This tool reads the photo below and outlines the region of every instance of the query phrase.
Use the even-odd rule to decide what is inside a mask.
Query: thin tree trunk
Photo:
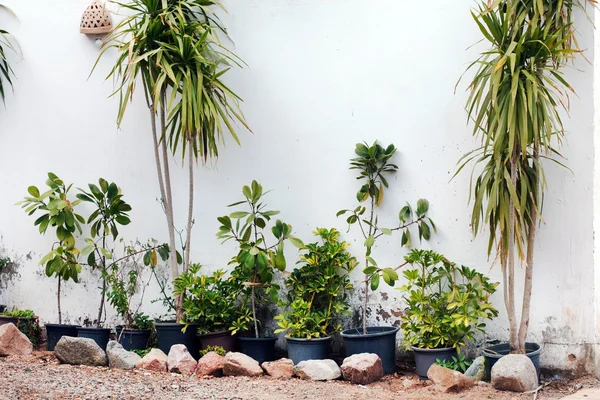
[[[363,302],[363,322],[362,320],[363,335],[367,335],[367,328],[366,313],[368,301],[369,293],[369,285],[370,283],[368,279],[368,275],[365,275],[365,292]],[[368,261],[366,261],[366,267],[368,267]]]
[[[511,353],[519,353],[517,325],[516,319],[515,298],[514,294],[515,290],[514,285],[515,253],[515,223],[516,215],[514,203],[511,196],[509,203],[509,221],[508,244],[508,258],[507,262],[508,272],[508,283],[507,287],[508,295],[508,303],[506,304],[509,327],[510,337],[509,341]],[[517,173],[517,162],[516,155],[511,156],[511,180],[513,187],[516,187]]]
[[[61,278],[59,275],[58,280],[57,295],[58,315],[58,323],[59,325],[62,324],[62,320],[61,303]]]
[[[258,323],[257,324],[256,308],[255,289],[255,285],[253,285],[252,288],[251,300],[253,316],[255,334],[255,338],[259,338]]]
[[[531,208],[531,219],[528,231],[527,253],[523,299],[521,319],[518,335],[519,349],[520,353],[526,354],[526,340],[528,332],[530,315],[533,275],[535,241],[537,230],[538,215],[537,214],[537,197],[531,194],[532,207]],[[534,156],[535,159],[533,164],[534,176],[537,176],[536,165],[538,155],[536,150]]]
[[[186,247],[186,251],[184,267],[184,273],[188,272],[190,263],[191,242],[192,226],[193,216],[194,194],[194,158],[191,146],[193,145],[191,136],[189,139],[189,144],[190,148],[188,149],[189,161],[189,198],[188,209],[187,230]]]

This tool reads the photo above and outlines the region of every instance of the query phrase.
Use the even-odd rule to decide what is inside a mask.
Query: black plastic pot
[[[199,351],[198,341],[196,337],[197,326],[193,325],[189,325],[185,333],[181,331],[185,325],[177,323],[155,323],[155,327],[157,335],[158,348],[168,355],[172,345],[179,344],[185,345],[189,352],[196,360],[200,358]]]
[[[78,333],[77,329],[79,325],[50,324],[49,324],[45,324],[46,331],[47,337],[47,351],[54,351],[54,349],[59,340],[64,336],[73,337],[77,337]]]
[[[219,346],[223,348],[226,352],[231,352],[236,350],[236,346],[237,340],[236,336],[232,336],[230,331],[220,331],[218,332],[213,332],[205,334],[198,334],[197,337],[199,344],[200,350],[204,350],[209,346]]]
[[[261,338],[256,338],[238,337],[241,352],[256,360],[260,365],[264,362],[273,361],[275,360],[275,344],[277,340],[277,337]]]
[[[287,337],[287,344],[288,358],[292,360],[296,364],[302,361],[309,360],[319,360],[328,358],[329,348],[331,337],[307,339],[303,338],[295,338]]]
[[[0,305],[0,313],[5,311],[6,309],[6,305]]]
[[[486,373],[487,379],[490,379],[492,366],[502,357],[510,353],[510,345],[506,343],[488,347],[483,349],[482,352],[486,360]],[[526,356],[530,358],[534,365],[539,379],[540,377],[540,366],[539,361],[541,352],[541,348],[539,344],[527,342],[526,345]]]
[[[101,349],[106,350],[106,347],[110,338],[111,329],[105,328],[95,328],[77,327],[78,337],[93,339],[98,345]]]
[[[27,317],[16,317],[0,315],[0,326],[4,325],[5,324],[12,323],[16,326],[18,327],[22,324],[30,323],[31,322],[33,318]]]
[[[149,330],[136,330],[122,329],[122,326],[121,329],[118,333],[117,339],[118,339],[120,344],[128,351],[137,350],[145,350],[148,346],[148,342],[152,331],[148,329]]]
[[[346,330],[341,333],[347,356],[363,353],[370,353],[377,354],[382,361],[383,369],[385,374],[390,374],[395,371],[396,363],[396,335],[399,329],[398,327],[367,327],[367,335],[363,335],[363,328],[355,328]]]
[[[435,349],[424,349],[411,346],[415,356],[416,370],[417,375],[419,376],[421,380],[427,380],[427,373],[429,369],[438,359],[442,361],[451,361],[453,357],[457,357],[457,351],[454,347]]]

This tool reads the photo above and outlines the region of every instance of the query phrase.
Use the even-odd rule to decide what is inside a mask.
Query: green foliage
[[[25,310],[15,309],[12,311],[5,311],[1,313],[0,314],[1,315],[12,317],[25,318],[32,318],[36,317],[34,311],[30,310]]]
[[[275,317],[279,327],[274,333],[287,332],[288,337],[308,339],[324,337],[342,329],[337,317],[350,313],[347,298],[347,291],[353,288],[349,275],[358,263],[347,251],[350,245],[339,240],[340,233],[335,229],[328,230],[319,227],[313,233],[321,239],[321,243],[311,243],[302,248],[307,252],[301,256],[302,266],[294,270],[286,282],[289,289],[286,300],[280,303],[281,307],[289,309]]]
[[[30,310],[25,310],[15,309],[11,311],[5,311],[0,314],[4,316],[18,318],[16,326],[22,333],[26,335],[32,344],[34,348],[38,347],[40,340],[41,329],[39,326],[39,320],[35,315],[34,311]]]
[[[472,360],[467,360],[463,354],[458,354],[458,358],[453,356],[451,360],[443,360],[437,359],[434,364],[463,373],[465,373],[472,363]]]
[[[238,243],[239,251],[229,264],[236,265],[231,276],[246,286],[242,293],[242,298],[250,298],[250,302],[246,301],[242,303],[252,307],[252,315],[249,309],[234,325],[233,333],[248,331],[254,322],[255,336],[259,337],[258,328],[259,321],[256,316],[256,307],[261,304],[274,303],[278,300],[279,285],[273,283],[274,270],[284,271],[286,267],[286,261],[284,253],[284,243],[288,240],[299,249],[304,246],[301,240],[292,235],[292,226],[279,220],[272,224],[271,231],[274,238],[274,243],[268,246],[265,231],[272,217],[279,214],[279,211],[267,210],[263,200],[265,194],[262,187],[257,181],[253,181],[251,185],[242,187],[244,200],[228,205],[234,207],[245,205],[247,211],[236,211],[227,216],[218,217],[221,224],[217,237],[225,242],[229,240],[234,240]]]
[[[222,356],[226,355],[227,352],[226,351],[223,347],[219,346],[212,346],[208,345],[206,349],[200,351],[200,357],[202,357],[206,355],[206,354],[210,352],[214,352]]]
[[[12,263],[12,260],[8,257],[1,257],[0,260],[0,273],[7,267]]]
[[[149,354],[152,349],[153,348],[149,348],[145,349],[137,349],[131,350],[138,355],[143,358],[144,357],[148,354]]]
[[[67,281],[71,279],[78,283],[78,275],[82,269],[78,259],[80,251],[76,246],[76,234],[82,234],[81,224],[85,223],[84,217],[75,212],[75,208],[82,200],[71,201],[68,196],[72,185],[67,185],[54,174],[50,172],[46,183],[49,189],[43,193],[35,186],[29,186],[28,191],[29,195],[22,201],[18,203],[30,216],[39,211],[41,215],[33,222],[41,234],[45,234],[49,228],[53,228],[58,241],[53,244],[50,252],[43,256],[39,263],[45,266],[45,272],[48,277],[55,276]]]
[[[415,209],[408,204],[400,210],[398,225],[392,228],[383,227],[379,223],[379,217],[375,209],[382,204],[384,197],[384,188],[390,187],[386,175],[397,172],[398,166],[389,162],[396,151],[394,144],[385,148],[376,142],[371,146],[361,143],[357,144],[355,150],[357,157],[352,159],[350,169],[359,171],[358,180],[366,181],[357,193],[357,198],[360,204],[370,199],[369,207],[360,205],[352,210],[348,209],[339,211],[336,216],[349,214],[346,220],[349,225],[349,230],[354,224],[358,225],[364,237],[365,255],[365,268],[363,272],[367,275],[367,283],[372,290],[377,290],[382,278],[389,286],[394,286],[398,276],[394,268],[381,268],[371,256],[372,251],[377,239],[384,235],[392,235],[394,231],[402,231],[400,246],[410,247],[412,243],[410,226],[417,226],[419,239],[429,240],[432,232],[436,231],[435,223],[428,217],[429,203],[426,199],[419,200]]]
[[[12,88],[13,84],[12,79],[14,75],[13,71],[7,59],[7,49],[20,55],[20,50],[17,43],[10,33],[4,29],[0,29],[0,98],[4,104],[7,85]],[[0,10],[5,10],[14,15],[11,9],[0,3]]]
[[[117,61],[107,78],[118,80],[117,92],[120,97],[118,124],[122,122],[128,104],[140,79],[144,85],[146,98],[156,114],[162,108],[166,114],[168,130],[166,139],[175,154],[181,145],[182,157],[188,147],[196,158],[218,157],[218,144],[224,139],[223,134],[228,132],[235,141],[240,143],[232,122],[238,122],[246,126],[244,118],[239,108],[240,99],[222,80],[232,64],[241,66],[240,60],[220,44],[218,33],[224,31],[214,13],[213,7],[223,8],[219,1],[195,0],[160,1],[154,0],[133,0],[129,2],[115,2],[128,13],[124,20],[117,25],[106,43],[100,57],[113,48],[118,52]]]
[[[245,311],[238,299],[244,288],[241,282],[231,277],[225,279],[225,271],[217,270],[210,276],[199,274],[202,267],[200,264],[191,264],[189,272],[181,274],[174,282],[174,295],[186,293],[183,303],[183,314],[186,325],[190,323],[197,324],[199,333],[206,333],[229,330],[234,330],[234,325]]]
[[[467,341],[474,340],[475,333],[484,332],[485,326],[481,319],[492,319],[499,314],[490,301],[490,297],[496,290],[498,283],[493,283],[484,275],[470,268],[452,263],[443,256],[430,250],[412,250],[405,258],[408,263],[415,268],[403,272],[408,282],[398,289],[403,292],[407,306],[401,327],[404,334],[404,342],[406,350],[413,346],[426,349],[453,347],[460,349]]]

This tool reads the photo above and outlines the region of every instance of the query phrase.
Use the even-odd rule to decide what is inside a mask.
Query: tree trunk
[[[188,212],[187,227],[186,248],[186,252],[184,264],[184,273],[188,272],[190,263],[191,243],[191,239],[193,219],[194,193],[194,157],[191,146],[193,145],[191,136],[189,139],[189,145],[190,147],[188,151],[189,159],[189,195]]]
[[[511,196],[509,203],[509,214],[508,251],[507,270],[508,268],[508,283],[507,287],[508,297],[508,302],[506,306],[509,323],[510,338],[509,341],[511,353],[519,353],[518,337],[517,324],[516,319],[514,278],[515,260],[515,222],[516,217],[515,206]],[[517,162],[516,155],[511,156],[511,180],[513,187],[516,187],[517,175]]]
[[[255,289],[255,285],[253,285],[252,288],[251,300],[253,316],[255,334],[255,338],[259,338],[259,334],[258,327],[256,311]]]
[[[58,277],[57,294],[58,316],[58,324],[62,324],[62,320],[61,303],[61,278],[60,276]]]
[[[367,310],[368,301],[369,293],[369,285],[370,283],[368,279],[368,276],[365,275],[365,290],[363,302],[363,322],[362,320],[363,335],[367,335],[367,320],[366,316]],[[366,261],[366,267],[368,267],[368,261]]]

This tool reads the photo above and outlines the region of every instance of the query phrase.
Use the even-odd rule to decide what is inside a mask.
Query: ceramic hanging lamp
[[[112,24],[110,12],[100,1],[94,0],[83,13],[80,26],[80,31],[82,34],[95,35],[100,35],[109,33],[112,29]]]

